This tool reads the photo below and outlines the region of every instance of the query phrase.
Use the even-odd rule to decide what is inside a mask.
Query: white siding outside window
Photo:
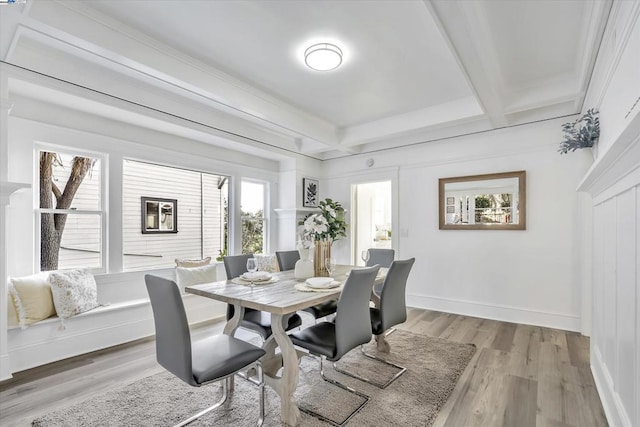
[[[195,259],[210,256],[215,259],[224,246],[224,230],[226,226],[223,207],[226,199],[226,177],[182,169],[145,163],[126,159],[123,165],[123,267],[125,271],[175,266],[175,258],[184,258]],[[177,200],[177,233],[142,234],[141,197]]]

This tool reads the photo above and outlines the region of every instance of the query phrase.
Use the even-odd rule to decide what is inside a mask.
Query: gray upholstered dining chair
[[[370,308],[371,330],[374,335],[382,335],[390,328],[395,325],[405,322],[407,318],[406,301],[405,295],[407,279],[415,261],[415,257],[410,259],[394,261],[391,265],[385,279],[380,298],[379,308]],[[399,369],[399,371],[389,380],[383,384],[378,383],[371,380],[351,373],[338,368],[334,362],[333,366],[336,371],[369,383],[381,388],[385,388],[403,374],[406,370],[406,368],[365,352],[363,346],[361,346],[362,353],[369,358],[379,361]]]
[[[371,322],[369,310],[369,300],[372,287],[379,269],[378,265],[373,267],[352,270],[344,285],[344,289],[339,297],[335,321],[331,322],[322,322],[289,335],[294,345],[304,348],[311,354],[320,357],[320,374],[322,379],[364,399],[364,402],[341,423],[329,419],[315,412],[304,409],[299,409],[315,417],[329,422],[335,425],[344,425],[370,401],[368,396],[324,375],[323,364],[324,359],[334,362],[339,360],[352,349],[371,340]]]
[[[387,249],[371,248],[368,250],[369,254],[369,258],[366,263],[366,266],[378,265],[382,268],[389,268],[394,260],[395,256],[395,249]],[[374,293],[379,296],[381,292],[383,284],[378,285],[374,286]]]
[[[271,317],[270,313],[265,312],[249,308],[245,308],[244,316],[238,326],[252,331],[260,335],[264,341],[272,334]],[[235,278],[247,272],[246,263],[248,259],[253,257],[253,254],[243,254],[245,255],[227,256],[223,257],[223,261],[227,279]],[[285,325],[285,330],[290,330],[301,326],[302,322],[301,316],[295,313],[287,318],[287,325]],[[228,320],[232,318],[235,312],[235,307],[231,304],[227,304],[227,308],[226,319]]]
[[[311,314],[315,320],[322,318],[335,313],[337,308],[337,303],[334,299],[314,306],[303,309],[302,311]],[[295,268],[295,264],[300,258],[299,252],[297,250],[293,251],[284,251],[276,252],[279,268],[282,271],[291,270]]]
[[[223,394],[220,401],[177,425],[184,426],[222,405],[228,398],[228,378],[240,371],[255,367],[257,372],[259,391],[259,417],[257,425],[262,426],[264,419],[264,382],[262,369],[259,359],[266,353],[263,349],[228,335],[216,335],[192,341],[186,314],[178,286],[171,280],[151,275],[145,275],[145,281],[153,312],[156,335],[156,357],[159,364],[189,385],[197,387],[213,382],[222,381]]]
[[[298,250],[291,250],[289,251],[277,251],[275,252],[278,264],[280,271],[293,270],[295,267],[296,262],[300,259],[300,255]]]

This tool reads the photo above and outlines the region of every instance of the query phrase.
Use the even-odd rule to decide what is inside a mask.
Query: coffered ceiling
[[[113,96],[112,109],[126,108],[129,101],[140,110],[135,124],[154,127],[140,118],[146,107],[169,112],[173,118],[186,119],[185,125],[217,130],[219,138],[205,141],[212,144],[225,144],[224,132],[235,134],[234,146],[243,151],[243,144],[274,151],[282,149],[324,159],[417,143],[579,113],[610,7],[610,1],[538,0],[484,1],[360,0],[242,1],[168,0],[159,1],[113,0],[66,1],[27,0],[27,4],[0,7],[2,59],[6,62]],[[326,41],[337,44],[344,54],[342,67],[322,73],[305,67],[303,53],[310,44]],[[16,89],[36,98],[38,91],[16,84]],[[148,86],[147,97],[126,88]],[[164,102],[153,96],[155,91],[164,94]]]

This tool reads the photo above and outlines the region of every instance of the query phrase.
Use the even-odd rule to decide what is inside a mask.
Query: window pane
[[[39,156],[39,175],[41,192],[40,203],[41,208],[70,209],[100,211],[100,189],[101,163],[99,159],[52,152],[42,151]],[[58,193],[58,198],[54,195]]]
[[[101,216],[97,214],[65,214],[41,213],[41,271],[60,269],[79,268],[102,268],[101,239],[102,234],[101,225]],[[62,239],[57,240],[60,234]]]
[[[263,217],[264,211],[264,201],[265,185],[261,183],[256,183],[243,181],[241,185],[241,206],[242,216]]]
[[[187,170],[133,161],[125,160],[123,166],[123,244],[124,250],[123,269],[133,270],[168,267],[175,266],[175,258],[184,258],[195,259],[210,256],[215,260],[224,246],[226,220],[223,206],[227,196],[225,183],[226,177]],[[177,200],[177,233],[142,234],[141,197]]]
[[[257,253],[263,253],[264,249],[263,241],[264,231],[264,224],[263,220],[251,219],[242,219],[242,254]]]
[[[241,206],[242,228],[242,253],[264,253],[264,208],[265,184],[252,182],[242,181],[241,186]]]

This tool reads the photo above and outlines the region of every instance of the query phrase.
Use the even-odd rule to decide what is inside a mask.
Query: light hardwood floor
[[[410,309],[408,321],[397,328],[416,333],[439,337],[453,341],[475,343],[477,350],[433,427],[497,426],[522,427],[534,426],[569,427],[607,426],[600,400],[589,367],[589,339],[576,333],[425,310]],[[16,374],[13,379],[0,383],[0,426],[30,426],[30,421],[38,416],[132,382],[162,370],[155,361],[155,348],[152,338],[88,354]],[[223,322],[194,329],[194,336],[222,331]]]

